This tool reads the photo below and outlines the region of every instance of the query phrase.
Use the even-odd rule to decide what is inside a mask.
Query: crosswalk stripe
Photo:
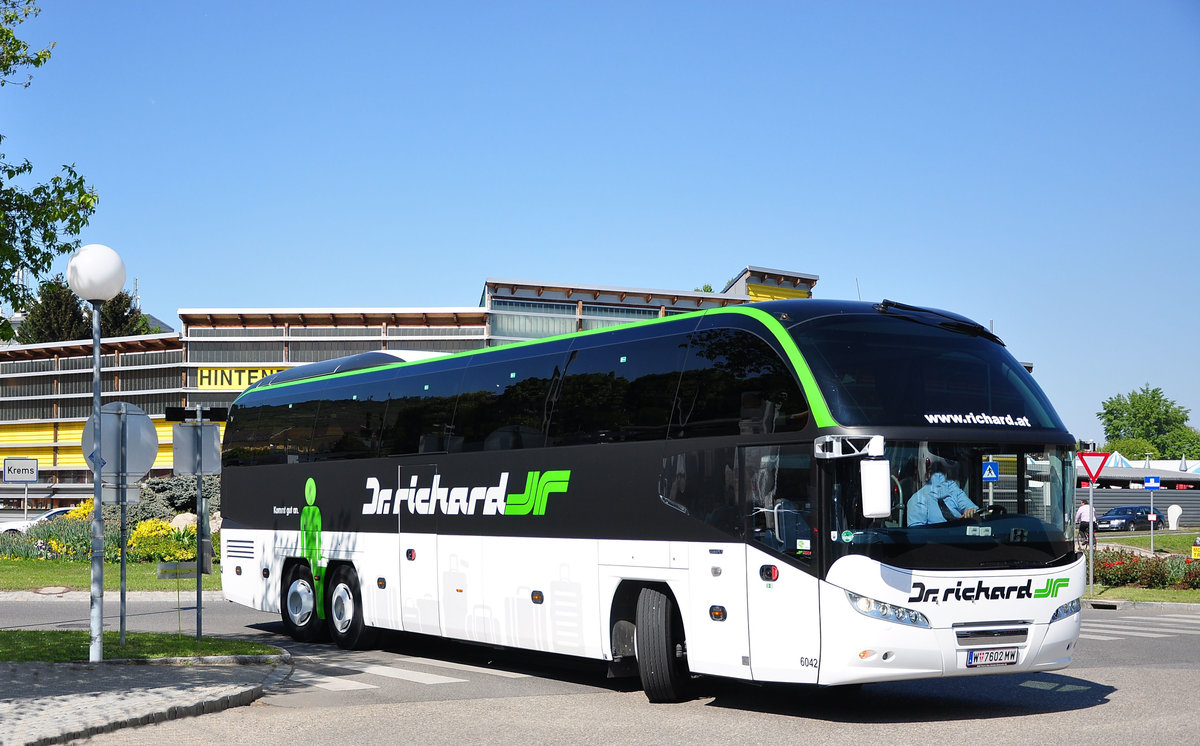
[[[1171,623],[1164,623],[1155,619],[1156,623],[1147,624],[1124,620],[1129,620],[1148,619],[1144,617],[1124,617],[1119,620],[1104,623],[1110,625],[1137,624],[1137,629],[1152,632],[1162,632],[1185,635],[1200,635],[1200,630],[1171,626]]]
[[[370,665],[358,669],[363,673],[424,684],[439,684],[465,682],[465,679],[454,678],[446,676],[379,665]]]
[[[509,678],[527,678],[528,674],[518,673],[451,662],[418,657],[398,656],[399,661],[464,671]]]
[[[327,676],[299,669],[295,669],[292,673],[291,678],[298,682],[331,691],[344,691],[362,689],[378,688],[377,686],[352,680],[347,678]]]
[[[1162,638],[1169,637],[1172,635],[1144,632],[1140,632],[1122,629],[1114,629],[1105,625],[1098,625],[1085,623],[1080,627],[1090,632],[1106,632],[1110,634],[1119,634],[1125,636],[1129,636],[1155,638]]]
[[[1162,618],[1169,618],[1183,621],[1194,624],[1200,624],[1200,615],[1168,614],[1166,615],[1162,615]]]
[[[1080,639],[1084,639],[1102,641],[1112,641],[1122,639],[1117,637],[1110,637],[1085,633],[1081,633],[1079,636]]]

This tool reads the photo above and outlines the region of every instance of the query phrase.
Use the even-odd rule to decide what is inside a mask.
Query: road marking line
[[[1179,623],[1165,622],[1159,619],[1147,617],[1124,617],[1119,620],[1114,620],[1107,624],[1138,624],[1138,629],[1157,632],[1170,632],[1175,634],[1188,635],[1200,635],[1200,630],[1188,629],[1172,626]],[[1126,619],[1137,620],[1141,619],[1154,620],[1152,624],[1143,624],[1135,622],[1125,622]]]
[[[366,674],[375,675],[389,678],[398,679],[429,685],[451,683],[460,683],[468,680],[427,673],[379,665],[370,665],[357,669]]]
[[[377,686],[344,678],[327,676],[299,669],[295,669],[292,674],[291,679],[301,683],[331,691],[344,691],[362,689],[378,688]]]
[[[1117,637],[1110,637],[1085,633],[1081,633],[1079,636],[1080,639],[1084,639],[1102,641],[1110,641],[1122,639]]]
[[[527,678],[528,674],[517,673],[462,664],[418,657],[398,656],[399,660],[406,662],[465,671],[510,678]]]
[[[1085,624],[1081,626],[1086,628],[1091,632],[1107,632],[1111,634],[1130,635],[1128,636],[1155,638],[1162,638],[1169,637],[1172,635],[1132,631],[1123,629],[1114,629],[1106,625]]]

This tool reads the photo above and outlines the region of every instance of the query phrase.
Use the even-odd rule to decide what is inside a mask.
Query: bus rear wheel
[[[317,615],[315,585],[311,571],[306,563],[298,562],[291,565],[284,576],[281,593],[281,614],[285,631],[295,640],[301,642],[312,642],[320,639],[323,632],[323,624]]]
[[[370,646],[374,639],[374,629],[365,625],[358,576],[353,568],[345,565],[339,565],[332,570],[327,588],[326,601],[326,615],[330,636],[339,647],[346,649],[362,649]]]
[[[644,691],[651,702],[678,702],[688,698],[691,681],[686,662],[686,651],[682,625],[674,600],[667,594],[652,588],[643,588],[639,594],[636,612],[636,652],[639,672]]]

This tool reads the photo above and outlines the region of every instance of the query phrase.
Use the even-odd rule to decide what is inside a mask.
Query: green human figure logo
[[[324,566],[322,562],[322,520],[320,510],[315,504],[317,491],[315,480],[309,477],[305,486],[305,501],[307,505],[300,511],[301,554],[308,562],[311,568],[315,585],[316,607],[318,618],[325,619],[323,599],[324,581]]]

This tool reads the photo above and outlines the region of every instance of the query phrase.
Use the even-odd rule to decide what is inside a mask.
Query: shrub
[[[1189,558],[1178,562],[1179,568],[1179,573],[1177,578],[1173,577],[1174,584],[1180,587],[1188,589],[1200,589],[1200,563]]]
[[[1138,580],[1139,574],[1138,566],[1140,561],[1138,556],[1127,550],[1104,550],[1095,553],[1095,562],[1094,575],[1096,582],[1112,587],[1135,584]]]
[[[1170,585],[1170,570],[1167,559],[1158,557],[1143,559],[1137,563],[1137,584],[1142,587],[1153,589],[1164,589]]]
[[[194,560],[196,556],[196,533],[194,525],[181,530],[173,528],[165,521],[158,519],[151,519],[139,523],[132,533],[128,541],[129,558],[134,561],[181,561]]]

